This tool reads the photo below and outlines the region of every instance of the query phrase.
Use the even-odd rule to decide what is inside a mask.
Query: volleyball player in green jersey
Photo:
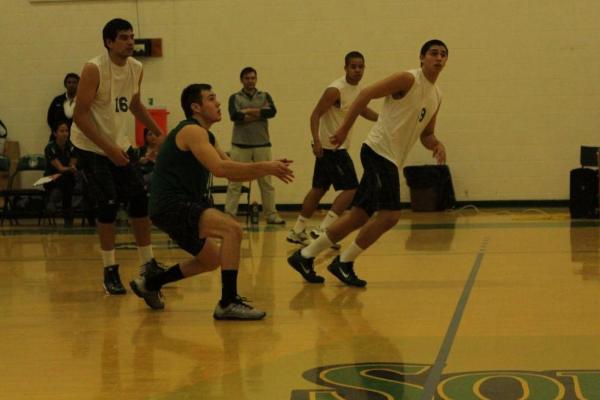
[[[254,320],[263,318],[267,314],[250,306],[237,294],[237,274],[240,261],[240,247],[242,236],[241,226],[234,218],[212,207],[209,187],[212,175],[226,178],[232,181],[247,181],[272,174],[286,183],[293,181],[293,173],[289,166],[291,161],[281,160],[247,163],[232,161],[217,145],[210,127],[221,119],[220,104],[210,86],[206,84],[192,84],[184,89],[181,96],[181,104],[187,119],[170,132],[159,150],[152,179],[152,189],[149,206],[150,217],[155,225],[166,233],[184,250],[194,256],[191,260],[156,274],[144,274],[130,282],[130,286],[138,296],[142,297],[151,308],[158,309],[165,307],[160,289],[162,285],[221,267],[222,295],[214,311],[213,318],[218,319]]]

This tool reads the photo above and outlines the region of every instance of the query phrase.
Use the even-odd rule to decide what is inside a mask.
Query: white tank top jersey
[[[332,87],[338,89],[340,94],[340,99],[339,108],[334,105],[324,114],[320,117],[319,134],[320,140],[323,148],[332,150],[336,149],[336,145],[331,144],[329,139],[333,136],[341,124],[352,103],[358,95],[361,89],[360,85],[352,85],[347,82],[345,75],[330,84],[328,88]],[[341,149],[349,149],[352,130],[350,130],[346,139],[342,145],[337,148]]]
[[[129,112],[132,97],[139,92],[139,81],[142,70],[142,63],[129,56],[125,65],[121,66],[114,64],[106,53],[89,61],[89,63],[96,65],[99,71],[99,86],[91,107],[91,116],[100,134],[107,136],[110,140],[123,150],[127,150],[131,145],[130,139],[132,124],[131,114]],[[71,129],[71,142],[80,149],[104,155],[104,152],[89,139],[74,122]]]
[[[406,95],[400,99],[395,99],[390,95],[386,96],[378,120],[373,127],[364,142],[378,154],[395,164],[398,168],[402,166],[409,152],[423,131],[437,111],[441,102],[441,91],[425,77],[421,69],[407,71],[416,77],[413,85]]]

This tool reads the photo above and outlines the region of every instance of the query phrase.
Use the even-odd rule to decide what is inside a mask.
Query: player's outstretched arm
[[[371,100],[391,95],[401,97],[410,90],[414,82],[414,77],[411,73],[405,72],[394,74],[363,89],[362,90],[352,104],[342,124],[331,139],[331,143],[338,146],[342,144],[346,138],[349,131],[356,119],[367,107]]]
[[[224,159],[217,149],[209,142],[208,133],[206,129],[196,125],[189,125],[182,129],[176,138],[177,147],[184,151],[191,151],[199,162],[215,176],[226,178],[232,181],[247,181],[269,175],[275,176],[287,184],[292,181],[294,177],[293,172],[289,166],[293,162],[289,160],[278,160],[250,163],[246,163],[233,161],[228,158]]]

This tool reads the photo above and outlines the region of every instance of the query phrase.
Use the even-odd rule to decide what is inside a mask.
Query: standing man
[[[75,104],[76,94],[80,77],[75,73],[68,73],[64,78],[63,82],[66,92],[55,97],[52,101],[48,109],[47,116],[47,123],[53,133],[59,122],[66,121],[70,129],[73,119],[73,115]],[[50,141],[55,137],[51,132]]]
[[[259,320],[267,314],[250,306],[237,294],[237,282],[242,234],[241,226],[234,218],[212,207],[210,190],[211,174],[237,182],[273,175],[287,183],[292,181],[293,175],[287,160],[246,163],[233,161],[217,146],[215,136],[210,130],[212,125],[221,120],[220,104],[209,84],[193,84],[182,90],[181,105],[187,118],[171,131],[162,145],[156,161],[152,182],[152,190],[150,202],[150,215],[155,225],[167,233],[184,250],[193,255],[193,259],[157,274],[146,273],[130,282],[133,291],[153,309],[160,309],[165,306],[160,290],[162,285],[221,267],[222,295],[212,316],[216,319]],[[146,271],[152,271],[158,269],[153,259]]]
[[[386,97],[378,120],[371,130],[361,148],[361,160],[364,170],[358,189],[354,197],[350,213],[343,215],[327,229],[326,233],[306,247],[297,251],[288,258],[288,263],[310,283],[321,283],[325,280],[314,271],[314,259],[320,252],[338,242],[356,229],[361,229],[352,244],[333,260],[327,269],[346,285],[362,287],[368,283],[357,277],[353,269],[355,259],[384,233],[395,226],[400,216],[400,192],[399,171],[415,142],[419,137],[424,147],[432,151],[438,163],[443,164],[446,158],[445,146],[434,135],[437,114],[441,103],[441,93],[435,84],[446,63],[448,55],[448,48],[441,40],[430,40],[423,45],[420,52],[421,68],[394,74],[362,90],[352,105],[342,124],[330,141],[338,146],[344,142],[355,120],[372,99]]]
[[[142,64],[133,58],[134,36],[131,23],[119,18],[108,21],[103,30],[103,39],[107,52],[91,60],[84,65],[78,89],[71,140],[77,151],[79,159],[78,166],[85,174],[89,187],[90,196],[96,200],[98,227],[104,271],[104,288],[108,294],[125,294],[115,258],[115,221],[120,201],[125,201],[128,206],[128,213],[141,261],[144,265],[154,258],[150,238],[150,222],[147,211],[147,196],[141,174],[129,160],[131,116],[128,111],[135,115],[144,125],[157,134],[163,134],[140,101],[140,91],[142,79]]]
[[[298,217],[295,225],[288,234],[287,241],[304,245],[308,245],[308,238],[305,232],[306,224],[316,210],[321,199],[333,183],[334,190],[342,192],[335,198],[332,206],[318,228],[311,232],[311,236],[316,239],[349,207],[358,186],[358,181],[352,160],[348,153],[351,130],[345,141],[338,147],[329,142],[341,124],[351,105],[360,92],[359,83],[363,76],[365,67],[364,56],[356,50],[345,55],[345,76],[341,77],[330,84],[322,95],[310,117],[310,125],[312,137],[312,151],[316,158],[312,182],[312,187],[304,199],[301,212]],[[365,118],[372,121],[377,121],[378,114],[366,107],[360,114]],[[333,245],[339,249],[339,244]]]
[[[243,86],[240,91],[231,95],[229,99],[229,110],[230,118],[234,123],[230,155],[232,160],[246,163],[268,161],[272,160],[271,147],[268,128],[268,120],[276,115],[277,110],[269,93],[256,90],[257,74],[253,67],[245,67],[240,74],[240,80]],[[258,179],[261,194],[262,206],[268,224],[284,224],[285,222],[277,213],[275,205],[275,190],[271,182],[271,176],[263,176]],[[225,213],[235,216],[237,212],[242,183],[231,181],[228,186],[225,207]]]

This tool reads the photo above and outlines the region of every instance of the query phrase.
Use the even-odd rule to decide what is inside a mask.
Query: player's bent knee
[[[223,236],[223,237],[228,239],[237,241],[241,241],[243,235],[243,231],[241,225],[233,219],[229,218],[222,221],[219,230]]]
[[[243,234],[242,226],[236,221],[235,220],[233,224],[231,224],[230,229],[229,228],[231,234],[236,240],[241,241]]]
[[[392,213],[381,216],[381,221],[384,226],[388,229],[390,229],[396,225],[400,218],[400,217],[399,213]]]

